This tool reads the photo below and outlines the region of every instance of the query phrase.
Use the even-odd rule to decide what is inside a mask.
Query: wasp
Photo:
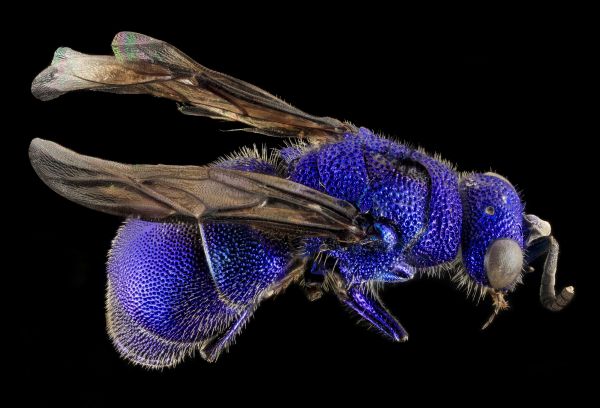
[[[545,256],[540,288],[540,301],[548,310],[560,311],[574,298],[572,285],[555,292],[555,280],[559,247],[549,223],[524,211],[524,204],[510,181],[495,173],[459,172],[444,160],[335,118],[311,116],[253,85],[202,66],[170,44],[133,32],[121,32],[113,39],[113,56],[86,55],[67,48],[58,48],[51,64],[34,79],[31,92],[40,100],[50,100],[73,90],[91,90],[125,94],[148,94],[177,101],[181,113],[242,123],[247,131],[293,140],[271,154],[248,148],[205,166],[129,165],[81,155],[49,141],[34,138],[29,149],[30,162],[41,180],[59,195],[89,208],[126,218],[111,246],[107,269],[107,329],[116,348],[130,362],[153,368],[172,366],[197,350],[205,360],[213,362],[234,340],[262,301],[282,291],[293,282],[302,286],[311,300],[329,292],[384,336],[399,343],[408,339],[407,331],[383,305],[377,293],[383,284],[404,282],[421,275],[450,275],[455,282],[480,296],[491,296],[495,309],[485,326],[508,305],[504,295],[515,290],[534,259]]]

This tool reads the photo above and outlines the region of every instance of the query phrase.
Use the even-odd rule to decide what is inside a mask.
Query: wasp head
[[[534,270],[528,265],[537,258],[546,255],[540,285],[540,300],[544,307],[552,311],[562,310],[574,298],[574,286],[568,286],[556,293],[555,288],[559,244],[551,234],[550,224],[534,215],[524,213],[524,207],[517,192],[509,181],[494,173],[476,173],[462,177],[459,188],[463,209],[462,244],[462,259],[468,277],[482,288],[487,288],[494,302],[495,311],[484,327],[488,325],[496,314],[507,307],[503,294],[514,289],[526,266],[529,272]]]
[[[498,290],[511,290],[519,280],[523,269],[524,251],[523,214],[523,205],[518,194],[510,182],[495,173],[476,173],[462,177],[459,187],[463,208],[462,249],[463,262],[467,273],[476,283]]]

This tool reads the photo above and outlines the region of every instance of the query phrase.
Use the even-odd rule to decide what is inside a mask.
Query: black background
[[[149,19],[39,17],[47,22],[23,20],[35,35],[17,50],[18,75],[9,79],[18,92],[10,95],[17,130],[9,134],[10,181],[17,180],[16,216],[7,216],[14,238],[4,257],[19,260],[7,272],[18,281],[4,288],[12,306],[8,314],[16,317],[9,357],[18,357],[17,378],[27,386],[18,398],[98,406],[131,399],[182,401],[198,406],[217,397],[224,403],[240,396],[259,401],[349,399],[391,397],[393,403],[402,403],[406,392],[425,386],[422,398],[434,397],[440,384],[457,385],[447,396],[469,399],[476,390],[500,402],[520,392],[548,390],[553,395],[572,393],[595,366],[594,336],[588,327],[598,319],[585,317],[592,295],[593,254],[584,249],[596,209],[588,195],[597,181],[586,157],[586,142],[596,135],[581,126],[586,114],[586,55],[576,21],[548,20],[540,16],[491,22],[486,16],[462,23],[442,15],[434,19],[380,10],[376,16],[357,9],[353,16],[298,9],[268,18],[227,11],[182,10],[157,12]],[[65,45],[90,54],[109,54],[112,35],[121,30],[137,31],[170,42],[206,66],[254,83],[308,112],[344,119],[439,153],[462,170],[495,171],[507,177],[522,191],[527,211],[550,221],[561,246],[559,285],[575,284],[578,297],[568,309],[557,314],[543,310],[538,301],[539,274],[532,274],[510,298],[512,308],[485,331],[479,330],[492,308],[487,300],[476,305],[446,280],[423,279],[385,289],[383,299],[412,335],[408,344],[393,344],[361,326],[331,296],[310,304],[297,287],[264,303],[229,352],[214,365],[192,357],[173,369],[152,372],[121,360],[105,332],[104,299],[106,253],[121,219],[84,209],[59,197],[40,182],[27,162],[27,146],[34,136],[52,140],[84,154],[130,163],[204,164],[243,145],[255,143],[276,147],[279,140],[239,132],[223,133],[231,125],[179,114],[173,102],[146,97],[88,93],[71,94],[46,104],[34,99],[28,92],[32,78],[49,63],[56,47]]]

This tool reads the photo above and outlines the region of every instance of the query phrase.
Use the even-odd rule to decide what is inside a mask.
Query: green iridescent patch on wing
[[[52,60],[51,65],[55,65],[63,61],[66,61],[71,59],[84,57],[88,55],[76,51],[68,47],[59,47],[55,52]]]
[[[117,61],[122,62],[148,62],[159,65],[163,65],[169,68],[181,72],[188,72],[195,71],[201,68],[198,64],[186,55],[176,48],[167,43],[142,34],[130,32],[120,32],[114,38],[112,44],[113,52]]]
[[[113,53],[119,62],[132,61],[137,61],[162,62],[158,48],[164,48],[164,43],[151,37],[132,32],[120,32],[114,37],[112,44]]]

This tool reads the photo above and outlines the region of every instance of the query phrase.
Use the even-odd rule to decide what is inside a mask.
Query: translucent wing
[[[61,195],[83,206],[114,215],[142,217],[148,219],[166,219],[170,217],[190,217],[202,221],[211,220],[246,223],[265,228],[285,229],[306,235],[329,235],[345,241],[356,241],[362,237],[362,232],[354,223],[358,211],[350,204],[294,182],[274,176],[212,167],[155,165],[127,165],[81,155],[52,142],[34,138],[31,144],[29,152],[31,162],[39,177],[52,189]]]
[[[95,56],[83,54],[67,48],[59,48],[56,52],[52,64],[35,78],[32,85],[32,93],[41,100],[51,100],[69,91],[86,89],[120,93],[145,93],[174,100],[182,104],[180,110],[186,114],[203,116],[230,121],[236,121],[251,126],[248,130],[273,136],[308,138],[315,141],[337,140],[346,132],[357,130],[354,126],[329,117],[316,117],[299,110],[255,86],[224,74],[205,68],[171,45],[144,35],[130,32],[120,32],[114,39],[112,45],[114,56]]]

